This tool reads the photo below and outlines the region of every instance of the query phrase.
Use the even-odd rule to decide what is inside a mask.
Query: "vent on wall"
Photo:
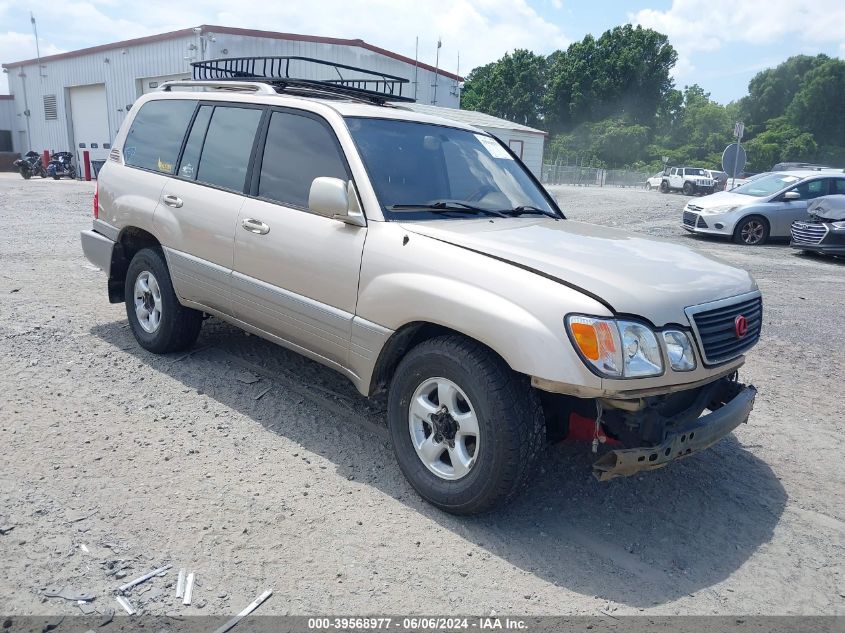
[[[45,120],[55,120],[58,118],[57,113],[57,100],[56,95],[45,95],[43,98],[44,112],[45,116]]]

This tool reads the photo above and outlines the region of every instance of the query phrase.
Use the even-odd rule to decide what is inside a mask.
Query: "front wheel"
[[[648,191],[652,190],[652,186],[651,184],[647,182],[645,188]]]
[[[27,180],[31,178],[31,174],[30,170],[24,167],[21,167],[20,171],[20,175],[25,179]]]
[[[128,319],[134,336],[143,348],[154,353],[165,353],[187,349],[196,341],[202,324],[202,313],[181,305],[174,292],[165,260],[161,251],[157,249],[145,248],[136,253],[128,267],[125,284],[125,302]]]
[[[757,215],[753,215],[742,219],[737,225],[734,232],[734,240],[736,243],[753,246],[765,244],[769,236],[770,228],[768,221],[764,217]]]
[[[401,469],[411,484],[423,498],[444,511],[464,515],[483,513],[512,499],[528,481],[539,463],[544,445],[545,425],[538,396],[531,388],[527,377],[513,372],[500,357],[477,343],[458,336],[443,336],[421,343],[402,359],[392,379],[388,400],[388,421],[394,450]]]
[[[690,182],[685,182],[683,185],[682,192],[683,190],[684,195],[691,196],[694,194],[695,190],[695,186]]]

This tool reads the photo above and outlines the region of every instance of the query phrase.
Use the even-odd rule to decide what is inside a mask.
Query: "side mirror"
[[[787,201],[796,200],[800,199],[801,197],[800,193],[796,191],[792,190],[794,191],[788,191],[783,195],[783,199]]]
[[[308,204],[310,210],[319,215],[357,226],[366,226],[366,221],[360,206],[353,182],[331,177],[319,177],[314,179],[310,188]]]

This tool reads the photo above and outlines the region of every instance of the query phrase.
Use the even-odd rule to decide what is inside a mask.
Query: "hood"
[[[807,210],[809,214],[828,221],[836,221],[845,220],[845,195],[838,195],[821,196],[812,201],[808,206]]]
[[[402,223],[406,230],[513,263],[551,277],[600,300],[618,313],[641,316],[659,327],[669,323],[688,324],[683,308],[750,292],[758,287],[749,273],[671,242],[596,225],[568,220],[555,221],[549,218],[511,218],[502,220],[439,220]]]
[[[688,202],[690,206],[697,206],[704,209],[727,205],[744,205],[764,200],[764,198],[759,198],[742,194],[735,193],[728,191],[720,191]]]

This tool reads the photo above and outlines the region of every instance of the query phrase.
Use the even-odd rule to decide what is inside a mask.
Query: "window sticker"
[[[173,165],[169,163],[162,161],[159,156],[157,163],[158,170],[164,172],[168,173],[172,173]]]
[[[494,158],[499,159],[507,159],[512,160],[512,157],[497,141],[490,137],[478,134],[475,134],[476,139],[481,143]]]

